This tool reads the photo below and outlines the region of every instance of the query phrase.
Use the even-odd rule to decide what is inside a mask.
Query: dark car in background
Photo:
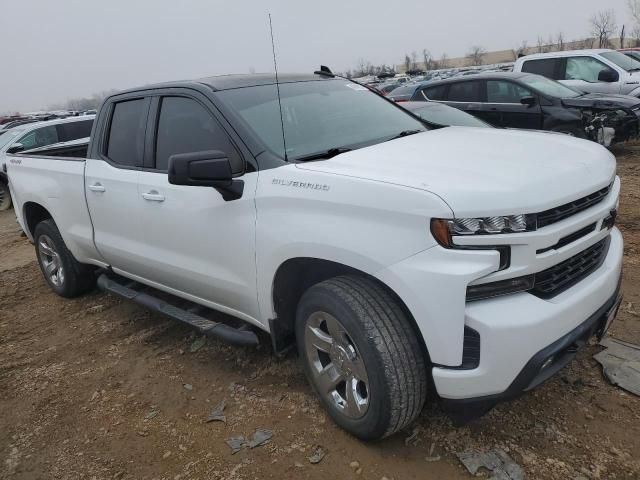
[[[638,98],[623,95],[587,94],[542,76],[533,74],[505,72],[501,73],[483,74],[434,82],[416,88],[409,100],[441,102],[469,113],[493,125],[502,127],[554,131],[592,140],[608,146],[616,142],[627,140],[638,135],[640,111],[640,102]]]
[[[492,128],[491,125],[476,117],[460,110],[438,102],[431,102],[412,101],[408,102],[404,102],[400,105],[427,122],[430,126],[438,128],[453,126],[468,127]]]
[[[388,99],[398,102],[404,102],[409,101],[413,99],[417,90],[422,86],[426,85],[429,82],[424,82],[420,83],[412,83],[401,86],[396,88],[386,95]]]

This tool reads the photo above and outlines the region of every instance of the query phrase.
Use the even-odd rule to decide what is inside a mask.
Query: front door
[[[567,57],[562,83],[578,89],[585,92],[592,93],[620,94],[620,82],[604,82],[599,80],[600,73],[603,71],[609,71],[616,73],[612,68],[600,61],[592,57],[587,56]]]
[[[203,300],[212,307],[249,320],[258,318],[256,284],[255,243],[256,212],[254,200],[258,172],[249,170],[240,152],[213,113],[206,98],[191,93],[187,96],[168,96],[158,97],[153,131],[158,132],[149,140],[153,154],[146,159],[152,163],[140,173],[138,195],[141,225],[147,249],[146,254],[148,258],[140,275],[167,290],[195,300]],[[222,151],[226,153],[239,180],[244,181],[244,190],[241,199],[225,201],[220,191],[210,187],[173,185],[168,182],[168,166],[171,155],[211,150]]]
[[[540,105],[535,94],[522,86],[510,81],[502,80],[489,80],[486,82],[487,90],[487,102],[484,107],[499,112],[499,120],[496,126],[501,126],[506,128],[537,129],[542,128],[542,114]],[[533,105],[526,105],[522,103],[522,98],[534,98],[537,102]]]
[[[109,131],[106,132],[104,146],[96,157],[87,159],[85,169],[85,194],[94,230],[94,242],[97,249],[108,263],[117,270],[135,275],[146,262],[146,246],[141,235],[140,222],[140,207],[138,199],[138,178],[143,159],[144,137],[150,101],[144,98],[137,98],[118,102],[110,106]]]

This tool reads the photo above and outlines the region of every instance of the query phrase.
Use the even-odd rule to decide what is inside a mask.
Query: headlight
[[[433,235],[440,244],[447,248],[454,248],[452,236],[502,234],[517,233],[535,230],[535,215],[509,215],[507,216],[498,216],[478,218],[436,219],[431,219],[431,231]]]

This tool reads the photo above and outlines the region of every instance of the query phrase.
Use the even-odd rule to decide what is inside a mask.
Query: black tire
[[[12,201],[9,189],[7,184],[0,180],[0,211],[5,211],[9,209],[12,205]]]
[[[352,275],[347,275],[330,279],[315,285],[304,293],[297,308],[296,319],[296,334],[298,349],[308,379],[319,396],[324,407],[339,426],[362,440],[375,440],[389,436],[413,422],[423,408],[427,393],[428,378],[426,364],[426,355],[407,316],[394,298],[381,286],[371,279]],[[354,418],[346,413],[348,409],[335,403],[335,398],[321,390],[318,369],[326,370],[328,366],[317,363],[323,353],[313,353],[314,348],[307,345],[308,338],[318,339],[308,331],[315,320],[327,314],[331,321],[337,319],[346,332],[348,342],[356,349],[352,353],[355,362],[363,361],[368,380],[364,389],[359,382],[353,390],[366,395],[367,408],[360,418]],[[335,362],[332,356],[327,355],[322,357],[332,365],[344,365],[339,358]]]
[[[78,262],[67,248],[53,219],[48,219],[37,224],[34,230],[34,239],[36,254],[40,268],[47,283],[54,292],[63,297],[70,298],[76,297],[93,289],[96,283],[93,267]],[[47,271],[47,267],[51,264],[64,274],[58,277],[56,274],[57,282]],[[49,247],[48,251],[53,250],[53,255],[45,255],[45,244]]]

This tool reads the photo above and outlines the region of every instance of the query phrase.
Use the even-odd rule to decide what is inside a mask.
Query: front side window
[[[286,141],[286,159],[293,160],[341,147],[354,149],[390,140],[403,132],[420,132],[426,130],[425,126],[405,111],[364,87],[342,79],[280,83],[280,93],[282,104],[282,119],[280,115],[276,85],[265,85],[220,91],[215,94],[269,150],[285,159],[283,146]],[[284,142],[282,124],[284,124]]]
[[[555,80],[559,79],[558,76],[559,64],[562,59],[556,58],[550,58],[546,59],[530,60],[524,62],[521,68],[522,72],[537,74]]]
[[[501,103],[520,104],[522,98],[531,97],[532,93],[528,90],[512,82],[496,80],[489,80],[487,83],[487,103]]]
[[[475,81],[465,81],[467,82],[454,83],[450,85],[447,101],[458,102],[481,102],[482,100],[480,85],[481,87],[481,82]]]
[[[606,59],[628,72],[639,71],[640,69],[640,63],[636,57],[631,57],[620,52],[614,51],[602,53],[599,55]]]
[[[582,93],[572,89],[561,83],[538,75],[528,75],[520,78],[519,81],[547,96],[557,98],[574,98],[582,95]]]
[[[144,149],[144,135],[147,118],[148,104],[145,99],[138,99],[119,102],[114,105],[110,126],[106,155],[112,161],[121,165],[130,167],[142,165],[142,161]]]
[[[567,59],[565,75],[565,80],[580,80],[591,83],[599,82],[599,75],[604,70],[612,71],[612,69],[594,58],[584,56],[586,57],[572,57]]]
[[[220,126],[211,113],[195,100],[183,97],[165,97],[162,101],[157,127],[156,156],[155,168],[163,171],[168,170],[169,159],[171,155],[216,150],[225,152],[229,159],[234,173],[240,173],[243,169],[243,163],[241,157],[231,143],[227,134]]]
[[[55,126],[47,126],[31,131],[16,142],[23,145],[25,150],[47,146],[59,142],[58,132]]]

